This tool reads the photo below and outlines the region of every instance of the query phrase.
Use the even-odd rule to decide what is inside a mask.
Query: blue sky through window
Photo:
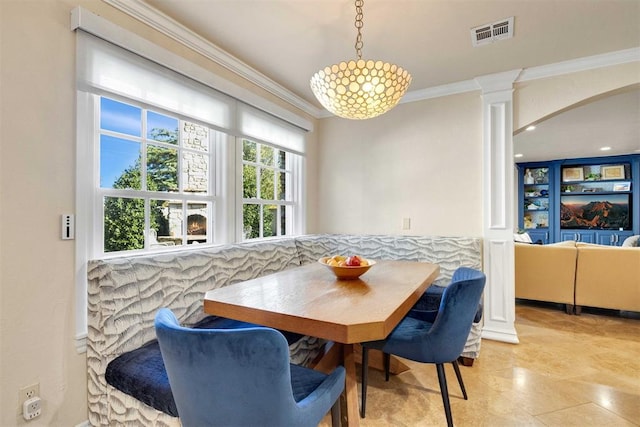
[[[142,126],[141,108],[133,106],[102,97],[101,102],[100,127],[102,129],[140,137]]]
[[[113,188],[114,182],[122,175],[125,170],[134,167],[140,156],[140,143],[138,142],[102,134],[100,141],[100,188]],[[142,108],[108,98],[100,97],[100,129],[137,137],[142,137]],[[153,139],[151,130],[156,129],[164,129],[173,134],[167,139],[166,135],[155,140],[165,142],[172,141],[177,145],[177,135],[179,124],[179,119],[151,111],[147,111],[147,121],[146,125],[147,133],[146,138]]]
[[[113,188],[114,183],[126,169],[133,167],[140,156],[140,143],[102,134],[100,138],[100,188]],[[142,136],[142,109],[137,107],[107,98],[101,96],[100,103],[100,125],[101,129],[138,137]]]
[[[101,188],[113,188],[114,183],[123,173],[127,169],[132,168],[140,157],[140,143],[106,135],[101,135],[100,140],[100,184]]]

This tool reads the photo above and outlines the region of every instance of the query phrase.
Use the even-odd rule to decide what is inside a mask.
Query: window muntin
[[[292,188],[294,176],[292,165],[298,155],[247,139],[242,139],[243,202],[242,206],[243,234],[243,239],[251,239],[286,235],[291,234],[294,226],[292,212],[296,204],[294,200]]]
[[[196,123],[144,108],[133,101],[123,102],[100,95],[99,163],[100,187],[99,195],[102,199],[102,249],[104,253],[123,251],[131,251],[189,244],[213,242],[213,210],[215,199],[211,167],[215,164],[211,137],[216,131]]]

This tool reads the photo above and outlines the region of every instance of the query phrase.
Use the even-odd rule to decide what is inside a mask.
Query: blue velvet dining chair
[[[368,369],[368,350],[373,348],[383,352],[386,378],[388,381],[389,367],[389,355],[395,355],[418,362],[435,364],[448,426],[453,426],[444,363],[452,363],[462,390],[464,398],[467,399],[467,395],[458,366],[457,359],[462,353],[480,302],[486,279],[485,274],[472,268],[461,267],[455,271],[451,282],[444,291],[440,305],[434,319],[425,318],[421,319],[409,316],[405,317],[386,339],[362,343],[362,386],[361,417],[365,418]]]
[[[264,327],[255,327],[240,329],[196,329],[181,327],[173,313],[164,307],[156,314],[155,325],[158,341],[181,423],[186,427],[215,426],[317,426],[327,413],[331,410],[333,425],[339,425],[340,419],[339,397],[344,389],[345,371],[341,365],[329,375],[289,363],[289,349],[285,337],[277,330]]]

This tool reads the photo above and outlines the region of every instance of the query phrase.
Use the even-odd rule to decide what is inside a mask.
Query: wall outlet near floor
[[[36,396],[27,400],[23,403],[23,409],[22,413],[25,420],[31,420],[41,415],[42,410],[41,401],[40,397]]]
[[[37,383],[21,388],[18,393],[18,404],[19,402],[18,410],[18,414],[23,414],[23,407],[25,402],[36,397],[40,396],[39,383]]]

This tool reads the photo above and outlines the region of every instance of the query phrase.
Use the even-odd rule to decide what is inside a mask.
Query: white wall
[[[76,353],[74,343],[74,242],[60,240],[60,214],[74,212],[75,127],[74,62],[74,37],[68,28],[68,9],[56,2],[31,2],[1,1],[1,16],[2,60],[0,110],[3,125],[1,131],[2,156],[0,169],[2,184],[0,199],[2,210],[1,234],[2,278],[0,389],[0,426],[22,425],[25,421],[18,414],[18,389],[39,381],[45,415],[34,425],[74,425],[86,418],[86,410],[81,404],[86,398],[85,356]]]
[[[400,105],[386,114],[368,121],[352,121],[339,118],[322,119],[318,126],[319,150],[318,183],[319,199],[317,216],[318,228],[323,232],[340,232],[374,234],[379,233],[417,235],[478,236],[482,235],[482,118],[480,94],[476,92]],[[402,230],[402,218],[411,218],[411,230]]]

